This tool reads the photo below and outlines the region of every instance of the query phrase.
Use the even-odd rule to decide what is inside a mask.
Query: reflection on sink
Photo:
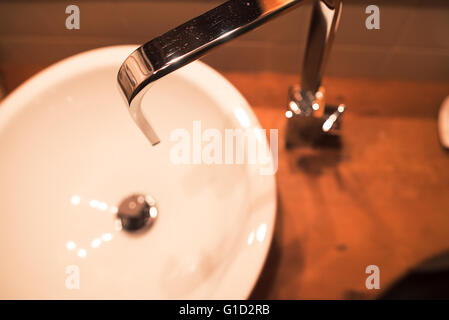
[[[152,148],[131,119],[116,87],[116,74],[121,63],[135,47],[121,46],[95,50],[64,60],[32,78],[3,101],[0,107],[0,184],[2,223],[0,231],[0,298],[105,298],[128,298],[237,299],[246,298],[257,280],[271,240],[275,215],[275,184],[273,175],[259,175],[259,165],[175,165],[169,159],[171,145],[170,134],[177,127],[191,131],[193,121],[201,120],[203,128],[243,128],[242,117],[250,128],[261,128],[245,99],[223,77],[202,63],[195,62],[155,83],[151,94],[144,98],[143,109],[150,114],[162,143]],[[137,237],[122,230],[116,215],[121,200],[133,193],[151,194],[157,204],[157,223],[147,232]],[[79,270],[79,289],[66,286],[73,270]],[[258,142],[266,148],[267,143],[264,137]]]

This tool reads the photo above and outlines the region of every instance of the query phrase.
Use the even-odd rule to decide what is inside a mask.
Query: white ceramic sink
[[[134,123],[117,89],[116,80],[117,71],[124,59],[134,50],[135,46],[119,46],[90,51],[67,59],[50,67],[32,78],[7,97],[0,106],[0,298],[25,299],[243,299],[248,297],[259,276],[271,241],[275,217],[275,180],[273,175],[260,175],[259,165],[209,165],[203,164],[177,165],[170,161],[170,133],[178,127],[192,131],[192,121],[201,120],[202,128],[259,128],[259,123],[245,100],[231,84],[204,63],[196,62],[158,81],[142,102],[162,142],[153,148]],[[158,216],[151,229],[137,235],[122,230],[115,214],[121,199],[137,192],[151,195],[157,203]],[[266,136],[258,136],[259,143],[266,147]]]

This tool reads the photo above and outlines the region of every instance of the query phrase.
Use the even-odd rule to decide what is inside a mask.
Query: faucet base
[[[285,135],[285,145],[286,149],[292,149],[303,146],[313,146],[340,147],[341,143],[342,115],[344,111],[344,105],[326,105],[324,108],[323,116],[319,117],[309,116],[302,116],[293,114],[290,118],[287,115],[287,123]],[[329,130],[325,131],[324,129],[328,128],[331,126]],[[337,117],[336,114],[340,114]]]
[[[285,143],[287,149],[306,144],[306,145],[339,144],[339,137],[342,125],[342,116],[346,109],[345,104],[333,105],[329,105],[325,104],[326,98],[324,87],[319,87],[316,92],[306,91],[296,85],[289,88],[289,98],[288,109],[286,113],[287,121],[287,127]]]

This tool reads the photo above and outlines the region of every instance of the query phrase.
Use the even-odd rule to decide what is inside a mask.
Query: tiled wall
[[[0,65],[47,65],[78,52],[102,46],[129,43],[143,43],[177,25],[223,2],[215,0],[91,0],[73,1],[51,0],[1,0],[0,5]],[[340,27],[326,73],[333,76],[401,78],[416,80],[449,81],[449,0],[346,0],[344,4]],[[271,71],[294,73],[300,70],[305,41],[310,18],[310,4],[291,11],[254,31],[214,51],[203,60],[220,70]],[[65,7],[70,4],[78,4],[81,11],[81,30],[67,30],[65,26]],[[381,30],[366,30],[365,25],[365,9],[370,3],[380,6]]]

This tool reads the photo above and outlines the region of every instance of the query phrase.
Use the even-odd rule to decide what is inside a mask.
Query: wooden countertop
[[[251,297],[274,299],[373,299],[408,270],[425,259],[449,249],[449,152],[442,149],[438,140],[436,116],[440,104],[449,91],[449,83],[428,83],[334,78],[326,80],[329,102],[344,101],[348,108],[343,125],[341,148],[320,148],[304,147],[289,151],[283,149],[287,86],[298,80],[292,76],[266,73],[254,75],[228,72],[227,77],[247,98],[265,129],[280,128],[279,168],[277,173],[278,203],[277,224],[271,250],[261,277]],[[367,290],[365,268],[372,264],[380,266],[380,290]]]

